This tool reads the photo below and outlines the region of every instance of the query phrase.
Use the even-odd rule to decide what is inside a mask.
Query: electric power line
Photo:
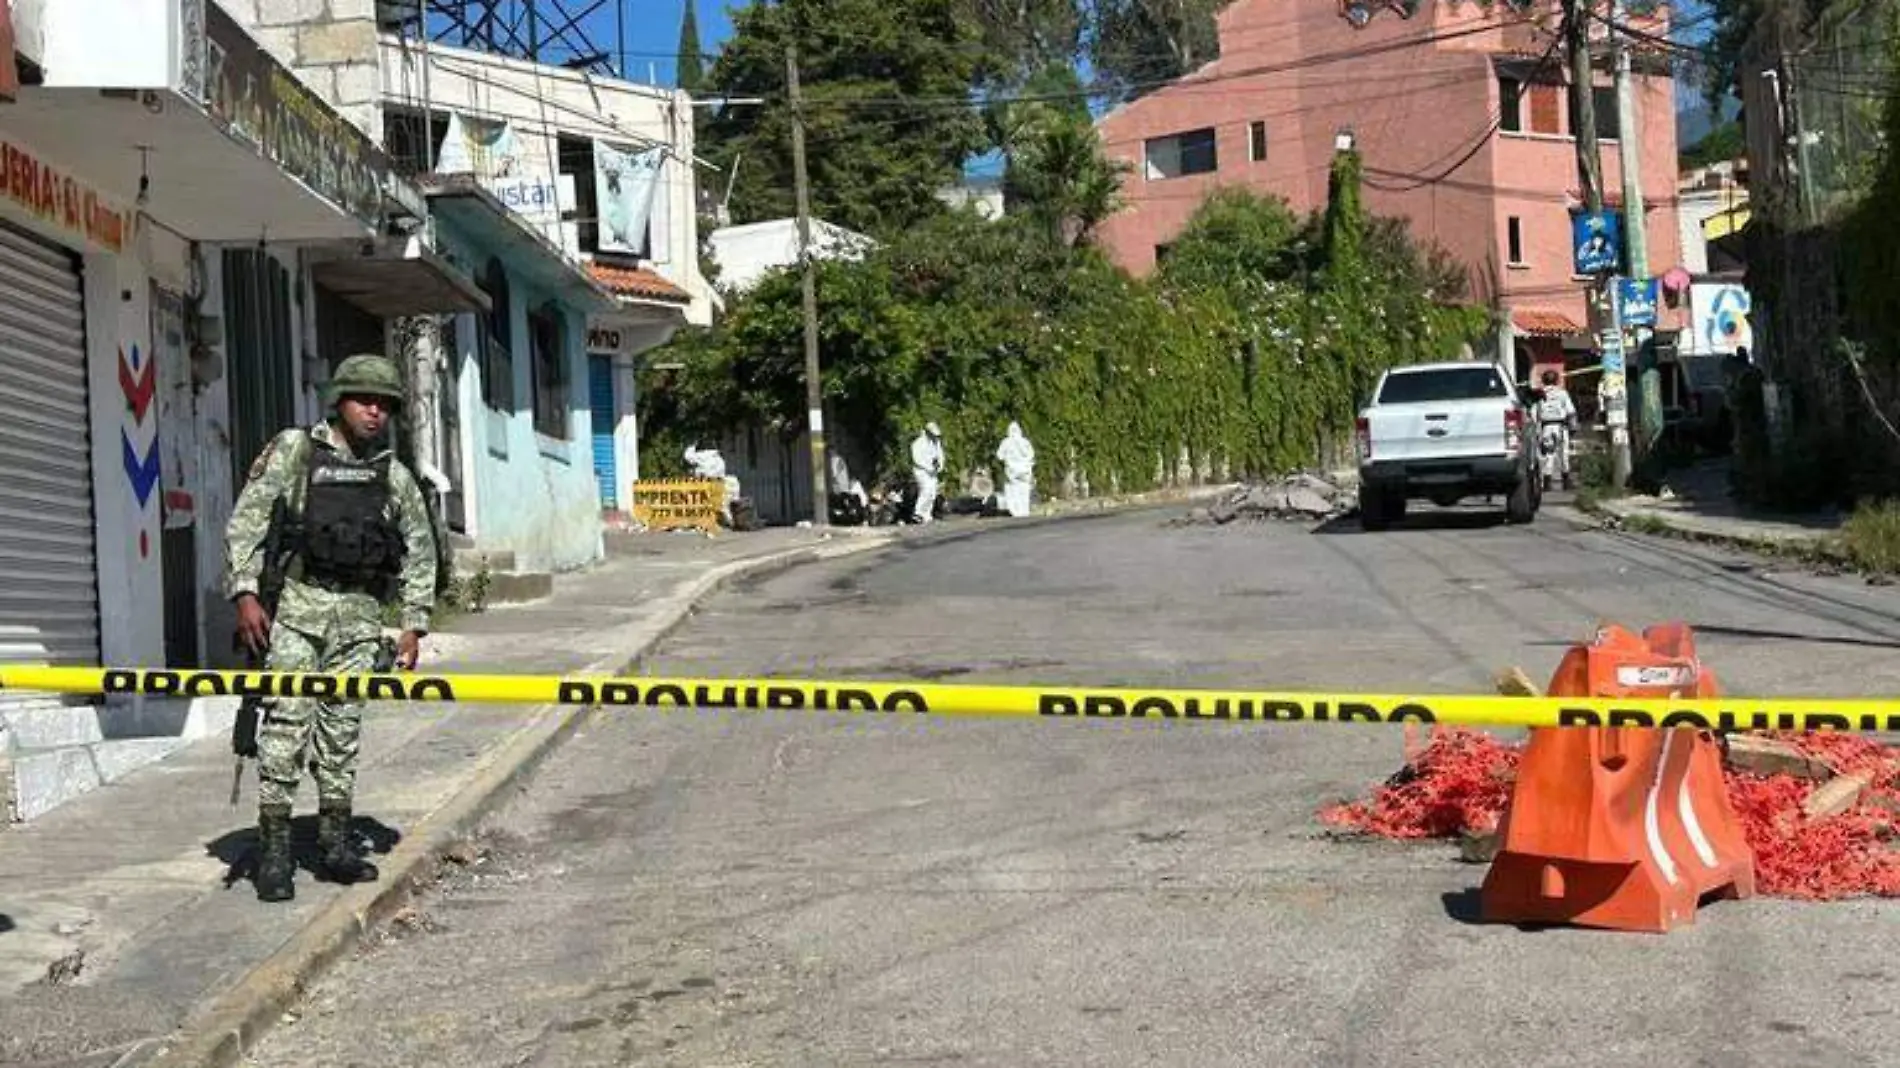
[[[1526,17],[1498,22],[1482,22],[1443,32],[1432,32],[1374,45],[1317,53],[1289,61],[1214,72],[1198,76],[1191,74],[1144,84],[1126,85],[1097,82],[1079,89],[1051,92],[998,94],[985,97],[973,93],[958,97],[900,96],[896,97],[829,95],[821,99],[807,99],[807,106],[918,108],[983,108],[1002,103],[1081,101],[1117,95],[1132,88],[1166,88],[1186,89],[1273,74],[1301,71],[1343,62],[1406,51],[1444,41],[1460,39],[1534,21]],[[777,95],[730,85],[724,92],[743,92],[775,103],[783,101]]]
[[[1389,193],[1401,193],[1408,192],[1444,181],[1467,163],[1501,130],[1505,106],[1503,102],[1487,127],[1470,147],[1448,166],[1435,175],[1422,175],[1410,185],[1399,187],[1379,185],[1369,179],[1365,180],[1368,186]],[[1512,94],[1511,107],[1519,103],[1526,88],[1532,84],[1532,79],[1547,66],[1564,38],[1561,28],[1532,67],[1531,77],[1515,80]],[[1429,171],[1433,169],[1433,164],[1423,169]]]

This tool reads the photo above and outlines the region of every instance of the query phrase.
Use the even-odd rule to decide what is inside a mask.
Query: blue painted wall
[[[588,359],[590,410],[592,421],[592,460],[598,486],[599,498],[604,509],[622,507],[617,499],[615,416],[616,407],[615,374],[612,357],[591,354]]]
[[[472,469],[472,532],[478,550],[515,552],[518,570],[562,572],[600,560],[604,550],[599,495],[593,464],[584,313],[567,307],[562,340],[566,358],[566,438],[554,438],[538,433],[534,424],[533,365],[527,314],[555,296],[513,270],[504,255],[509,277],[514,410],[502,412],[489,407],[483,396],[483,372],[474,318],[465,315],[457,333],[461,351],[460,396],[471,439],[465,461]],[[475,237],[437,220],[438,235],[444,246],[480,280],[491,251]]]

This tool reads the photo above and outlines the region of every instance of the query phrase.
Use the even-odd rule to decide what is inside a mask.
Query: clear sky
[[[697,3],[701,52],[706,54],[705,66],[710,67],[711,56],[732,33],[727,0],[534,0],[540,36],[548,40],[572,18],[586,12],[579,25],[588,45],[611,55],[624,49],[624,74],[627,80],[673,87],[677,81],[676,59],[680,26],[687,1]],[[521,37],[526,40],[528,0],[476,0],[468,5],[471,21],[478,18],[484,7],[497,11],[501,25],[521,24]],[[433,38],[459,41],[456,35],[443,36],[454,24],[442,9],[455,7],[455,0],[431,0],[429,22]],[[581,53],[575,48],[562,48],[550,40],[541,51],[543,61],[559,64]],[[730,6],[743,7],[750,0],[738,0]]]
[[[625,75],[630,80],[672,86],[676,84],[676,60],[679,30],[687,2],[696,3],[702,52],[715,53],[732,31],[728,8],[746,6],[726,0],[609,0],[585,24],[595,46],[611,53],[619,47],[617,32],[624,34],[626,52]],[[585,10],[589,0],[557,0],[571,12]],[[616,28],[616,11],[621,24]]]

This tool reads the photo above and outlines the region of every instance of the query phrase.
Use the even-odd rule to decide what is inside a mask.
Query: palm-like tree
[[[992,135],[1007,157],[1004,185],[1006,200],[1046,227],[1051,239],[1070,249],[1089,240],[1101,223],[1121,208],[1121,180],[1131,168],[1126,162],[1107,158],[1082,102],[1061,100],[1057,92],[1048,93],[1058,99],[1034,99],[1004,104],[991,110]],[[1055,84],[1049,79],[1031,81],[1032,89]],[[1064,70],[1071,82],[1074,73]]]

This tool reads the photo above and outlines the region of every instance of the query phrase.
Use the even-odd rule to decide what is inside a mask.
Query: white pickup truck
[[[1361,524],[1368,531],[1380,530],[1404,516],[1409,499],[1427,499],[1446,508],[1470,496],[1503,496],[1508,522],[1530,523],[1541,503],[1542,484],[1538,474],[1538,439],[1532,428],[1532,401],[1517,390],[1510,375],[1497,365],[1483,362],[1448,362],[1393,368],[1383,375],[1357,421]]]

